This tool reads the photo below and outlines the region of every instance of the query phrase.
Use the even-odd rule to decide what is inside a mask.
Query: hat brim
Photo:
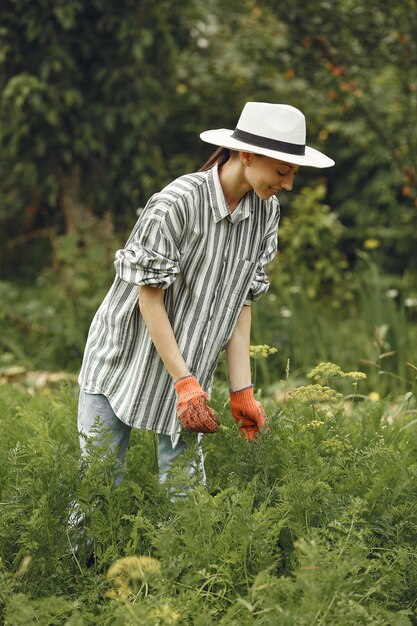
[[[232,137],[234,131],[227,129],[216,129],[202,132],[199,137],[205,142],[233,150],[250,152],[255,154],[259,154],[300,166],[308,166],[318,168],[326,168],[334,165],[335,161],[325,155],[316,149],[306,146],[304,155],[296,155],[285,152],[276,151],[252,145],[236,139]]]

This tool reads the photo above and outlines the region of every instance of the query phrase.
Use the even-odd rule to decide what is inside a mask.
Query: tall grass
[[[361,253],[356,272],[349,286],[352,290],[351,299],[340,309],[331,310],[328,299],[310,298],[305,284],[295,284],[277,294],[267,295],[254,313],[254,336],[259,342],[278,347],[279,353],[272,358],[269,367],[264,363],[260,367],[262,384],[266,386],[276,383],[277,378],[283,378],[289,359],[292,375],[295,380],[304,379],[307,371],[319,361],[330,361],[339,363],[344,367],[354,369],[364,368],[368,375],[368,381],[365,386],[366,391],[393,397],[407,392],[413,387],[416,378],[417,330],[417,285],[412,274],[405,274],[397,288],[393,289],[388,277],[383,276],[370,255]]]

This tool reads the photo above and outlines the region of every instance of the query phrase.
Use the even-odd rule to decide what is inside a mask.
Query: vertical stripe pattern
[[[151,198],[139,218],[124,248],[116,253],[115,261],[116,277],[91,324],[79,378],[80,387],[86,392],[105,394],[118,418],[129,425],[175,436],[180,430],[175,411],[176,396],[172,381],[152,343],[138,307],[138,285],[150,285],[164,289],[164,302],[181,352],[187,364],[205,390],[209,391],[220,353],[226,348],[243,305],[258,299],[270,287],[264,269],[276,253],[279,216],[279,204],[274,195],[269,201],[261,201],[252,190],[241,201],[235,211],[229,212],[220,183],[216,166],[209,171],[182,176]]]

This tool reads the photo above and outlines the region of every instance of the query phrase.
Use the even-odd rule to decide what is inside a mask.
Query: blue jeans
[[[99,416],[101,424],[111,433],[111,449],[117,451],[117,456],[121,467],[114,484],[119,485],[122,479],[131,427],[120,420],[116,415],[106,397],[100,394],[91,394],[80,390],[78,410],[78,431],[84,435],[80,437],[80,445],[82,453],[85,457],[87,444],[85,436],[90,437],[93,435],[93,428]],[[171,464],[184,450],[186,445],[181,437],[175,448],[172,447],[171,436],[163,434],[158,434],[158,457],[159,479],[161,483],[165,482]],[[201,446],[201,436],[199,436],[199,444],[198,448],[199,458],[199,467],[203,482],[206,482],[203,453]],[[191,463],[188,470],[191,476],[195,473],[195,464]]]

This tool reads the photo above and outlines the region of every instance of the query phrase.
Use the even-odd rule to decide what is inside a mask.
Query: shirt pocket
[[[237,264],[230,277],[224,292],[224,304],[229,309],[233,309],[240,308],[243,304],[249,292],[251,284],[255,275],[257,266],[257,261],[245,259],[239,259]]]
[[[218,327],[215,341],[219,346],[221,351],[227,347],[234,329],[241,310],[249,292],[252,281],[256,272],[257,265],[257,261],[243,259],[239,259],[224,287],[222,300],[222,304],[218,313]]]

